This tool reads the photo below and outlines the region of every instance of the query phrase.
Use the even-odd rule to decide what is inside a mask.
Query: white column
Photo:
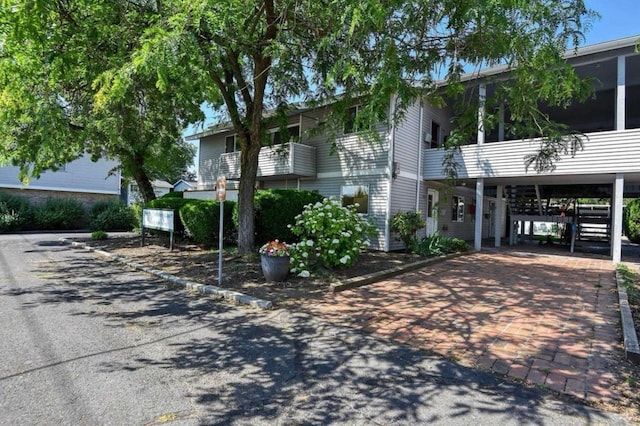
[[[495,247],[501,247],[501,237],[502,231],[505,227],[503,213],[504,206],[503,191],[503,186],[498,184],[496,191],[495,217],[494,220],[495,227],[494,234],[494,243]]]
[[[481,250],[482,231],[483,213],[483,202],[484,178],[478,178],[476,182],[476,200],[475,223],[474,244],[474,248],[477,252]]]
[[[612,261],[615,263],[620,262],[621,258],[621,247],[623,200],[624,174],[616,174],[615,181],[613,186],[612,203],[612,220],[611,251]]]
[[[617,62],[617,86],[616,90],[615,127],[616,130],[624,130],[626,125],[625,122],[625,113],[626,85],[626,77],[625,56],[619,56]]]
[[[477,144],[480,145],[484,143],[485,139],[485,135],[484,126],[483,122],[485,113],[486,88],[484,84],[480,84],[479,89],[479,102],[478,115],[477,138]]]

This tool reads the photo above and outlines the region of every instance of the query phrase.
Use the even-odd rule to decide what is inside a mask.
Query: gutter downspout
[[[420,101],[419,133],[418,138],[418,157],[417,167],[416,196],[416,208],[415,206],[416,213],[420,208],[420,194],[422,179],[422,166],[423,144],[422,136],[424,131],[423,127],[424,115],[424,103],[422,99]]]
[[[395,107],[395,98],[393,95],[390,101],[389,118],[391,126],[388,136],[389,144],[389,152],[388,157],[389,159],[387,169],[388,182],[387,193],[387,203],[384,233],[384,243],[383,250],[387,253],[390,249],[390,232],[391,210],[391,191],[393,180],[394,147],[395,135],[396,127],[394,123]]]

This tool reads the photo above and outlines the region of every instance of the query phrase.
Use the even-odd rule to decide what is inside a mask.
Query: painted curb
[[[338,292],[371,284],[400,274],[406,272],[418,269],[431,264],[437,263],[463,255],[465,253],[453,253],[415,262],[408,264],[395,267],[391,269],[343,280],[339,282],[330,284],[329,292]]]
[[[163,279],[173,284],[178,285],[188,290],[207,295],[211,295],[228,300],[237,304],[246,305],[261,309],[270,309],[274,306],[271,301],[260,299],[238,292],[223,289],[216,286],[206,285],[183,279],[160,270],[155,269],[99,249],[92,248],[84,243],[76,242],[66,238],[62,237],[58,240],[65,244],[85,249],[110,258],[126,265],[136,270],[151,274]]]
[[[640,349],[632,315],[628,300],[626,289],[622,286],[623,280],[620,274],[616,270],[616,281],[619,299],[620,314],[623,332],[625,355],[626,359],[637,365],[640,365]]]

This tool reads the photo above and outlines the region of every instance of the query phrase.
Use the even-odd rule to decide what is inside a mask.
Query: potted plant
[[[276,240],[267,242],[259,250],[261,257],[261,267],[266,280],[274,282],[283,281],[288,275],[290,263],[290,250],[286,243]]]

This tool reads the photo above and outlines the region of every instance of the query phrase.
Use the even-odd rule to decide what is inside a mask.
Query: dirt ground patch
[[[170,252],[167,238],[155,236],[145,237],[145,245],[141,246],[141,236],[114,236],[102,241],[85,240],[81,241],[89,245],[163,271],[188,280],[203,284],[216,286],[272,301],[276,307],[286,306],[304,299],[318,298],[327,292],[330,284],[340,280],[386,270],[408,263],[414,262],[424,258],[419,256],[405,253],[368,251],[361,254],[356,264],[350,268],[319,271],[316,277],[302,278],[290,274],[284,282],[274,283],[265,281],[260,266],[260,259],[258,255],[242,256],[233,253],[225,252],[223,258],[222,284],[218,280],[218,255],[217,251],[203,249],[187,240],[178,239],[174,245],[174,250]]]

